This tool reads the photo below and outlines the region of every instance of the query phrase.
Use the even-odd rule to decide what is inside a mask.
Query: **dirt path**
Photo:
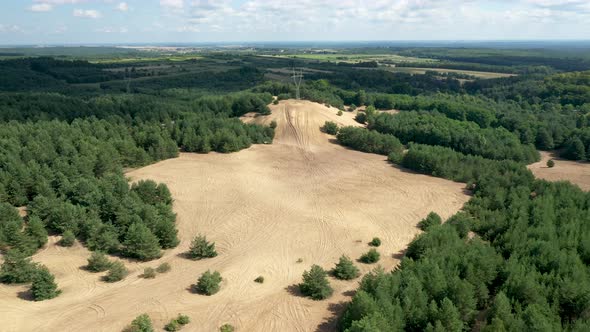
[[[399,170],[388,164],[385,157],[348,150],[330,141],[333,137],[320,132],[319,127],[328,119],[344,125],[357,125],[349,112],[339,117],[336,109],[304,101],[284,101],[272,107],[272,115],[265,117],[245,117],[244,121],[268,123],[274,119],[278,123],[276,139],[273,145],[258,145],[234,154],[187,154],[130,172],[131,179],[151,179],[168,184],[175,200],[174,208],[178,216],[180,244],[157,261],[142,264],[125,262],[132,272],[123,282],[112,284],[101,283],[99,275],[81,271],[89,252],[79,245],[67,249],[56,246],[53,239],[47,249],[34,256],[34,260],[47,265],[55,274],[63,294],[54,300],[37,303],[18,298],[25,287],[0,286],[0,331],[119,331],[135,317],[144,312],[149,314],[158,329],[178,313],[188,314],[192,321],[185,331],[217,331],[221,324],[230,323],[240,331],[331,331],[335,326],[329,319],[341,302],[349,300],[358,280],[346,282],[330,279],[336,293],[328,301],[313,301],[299,296],[295,285],[300,282],[302,273],[315,263],[329,270],[343,253],[355,259],[369,249],[367,242],[376,235],[382,239],[380,264],[388,271],[399,262],[393,256],[403,250],[418,232],[415,225],[432,210],[446,217],[454,214],[468,199],[461,184]],[[197,233],[203,233],[216,244],[219,255],[212,259],[193,262],[180,257]],[[193,294],[187,290],[206,269],[219,270],[224,279],[220,293],[210,297]],[[150,281],[138,277],[146,266],[156,266],[169,261],[173,270]],[[364,273],[376,266],[357,263]],[[260,285],[252,280],[263,275],[266,281]]]
[[[552,152],[540,151],[541,155],[541,161],[530,165],[528,167],[536,177],[551,181],[569,181],[577,185],[582,189],[587,191],[590,190],[590,162],[580,162],[562,159],[558,157],[556,153]],[[553,159],[556,165],[552,168],[547,167],[546,164],[549,159]]]

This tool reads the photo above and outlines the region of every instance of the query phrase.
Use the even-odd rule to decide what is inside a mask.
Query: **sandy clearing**
[[[3,331],[119,331],[135,317],[144,312],[150,314],[157,329],[179,313],[189,314],[192,321],[185,331],[216,331],[223,323],[231,323],[240,331],[332,331],[335,325],[329,320],[340,302],[348,300],[358,281],[343,282],[330,278],[336,293],[329,300],[317,302],[298,296],[294,285],[300,282],[302,273],[314,263],[331,269],[340,255],[346,254],[355,259],[369,249],[367,242],[377,235],[383,240],[381,265],[388,271],[399,262],[393,256],[404,249],[418,232],[415,224],[433,210],[448,218],[470,198],[463,193],[463,184],[403,171],[388,164],[385,157],[348,150],[332,142],[333,137],[320,132],[319,128],[327,119],[343,125],[359,125],[348,111],[337,117],[337,109],[303,101],[281,101],[279,105],[271,105],[272,115],[264,117],[245,116],[244,121],[266,123],[275,120],[278,124],[275,142],[271,145],[258,145],[234,154],[187,154],[127,173],[132,180],[151,179],[168,184],[173,195],[181,244],[156,261],[147,263],[125,262],[132,273],[122,282],[109,284],[100,281],[101,274],[93,274],[80,269],[86,262],[89,252],[80,245],[66,249],[55,245],[58,239],[52,238],[48,247],[33,257],[48,266],[55,274],[63,294],[54,300],[37,303],[16,297],[27,287],[0,285],[0,323]],[[216,243],[219,257],[195,262],[180,257],[197,233],[203,233]],[[220,271],[224,279],[221,291],[212,297],[193,294],[187,290],[207,268]],[[169,261],[173,270],[150,281],[138,277],[145,266],[156,266]],[[357,263],[364,273],[376,266]],[[264,285],[252,282],[259,274],[265,277]]]
[[[540,151],[541,157],[541,161],[530,165],[528,167],[536,177],[551,181],[569,181],[577,185],[582,189],[586,191],[590,190],[590,162],[578,162],[559,158],[557,152],[552,152]],[[552,168],[547,167],[546,164],[549,159],[553,159],[556,165]]]

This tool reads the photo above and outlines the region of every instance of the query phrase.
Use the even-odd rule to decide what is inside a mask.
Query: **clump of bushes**
[[[270,128],[275,129],[276,129],[278,124],[277,123],[275,120],[272,120],[269,126]]]
[[[343,114],[343,113],[340,109],[337,113],[337,116],[342,116]]]
[[[192,242],[188,253],[188,257],[195,260],[199,260],[205,258],[209,258],[216,257],[217,253],[215,249],[215,243],[209,243],[206,238],[206,236],[200,235],[194,238]]]
[[[364,112],[358,112],[356,116],[355,117],[355,121],[356,121],[361,124],[366,124],[367,120],[367,114]]]
[[[418,224],[418,228],[424,231],[427,231],[430,227],[442,224],[442,220],[440,216],[437,214],[431,211],[425,219],[421,220]]]
[[[62,235],[62,237],[60,241],[59,240],[59,245],[65,247],[72,247],[75,242],[75,237],[74,233],[70,230],[66,230]]]
[[[51,299],[56,297],[62,292],[59,290],[54,277],[46,267],[42,266],[34,274],[31,287],[31,293],[33,297],[34,301],[41,301]]]
[[[383,134],[362,128],[350,127],[344,127],[339,129],[337,136],[338,141],[343,145],[359,151],[387,155],[392,154],[395,156],[399,156],[403,155],[404,146],[399,139],[394,136],[387,134]]]
[[[222,280],[221,274],[217,271],[212,272],[208,270],[199,277],[197,284],[193,285],[193,290],[197,293],[210,296],[218,292],[220,288],[220,284]]]
[[[299,288],[302,294],[311,298],[315,300],[322,300],[327,298],[331,296],[333,292],[328,280],[326,271],[317,265],[313,265],[310,270],[303,273],[303,282],[299,284]]]
[[[155,268],[147,267],[145,268],[143,273],[140,277],[148,279],[151,279],[156,277],[157,273],[165,273],[169,271],[170,271],[171,267],[170,267],[169,263],[163,263],[154,269]]]
[[[548,166],[546,167],[553,168],[555,165],[555,163],[553,159],[549,159],[551,160],[548,160],[546,164]]]
[[[339,129],[337,124],[334,122],[330,121],[326,121],[323,127],[321,128],[323,132],[328,133],[326,134],[334,135],[338,134]]]
[[[190,321],[189,317],[185,315],[179,314],[178,318],[173,319],[167,324],[165,325],[164,329],[171,332],[174,331],[179,331],[182,327],[190,322]]]
[[[278,95],[277,98],[279,101],[282,100],[286,100],[291,98],[291,95],[288,93],[282,93]]]
[[[4,257],[4,261],[0,269],[0,282],[8,284],[19,283],[24,283],[31,282],[38,265],[32,262],[30,258],[20,250],[12,249],[7,251]]]
[[[165,273],[170,271],[171,269],[171,267],[169,263],[161,263],[156,269],[157,272],[160,273]]]
[[[154,330],[150,317],[146,314],[142,314],[134,319],[130,325],[130,326],[125,329],[124,332],[154,332]]]
[[[41,301],[57,297],[61,292],[55,282],[55,278],[45,266],[33,263],[26,253],[16,249],[9,249],[4,256],[4,261],[0,269],[0,282],[8,284],[32,282],[30,290],[34,301]]]
[[[124,243],[127,256],[136,258],[143,261],[149,261],[161,257],[161,247],[159,243],[159,240],[145,224],[137,222],[130,225],[126,235]]]
[[[259,276],[255,279],[254,280],[255,282],[260,283],[264,283],[264,278],[263,276]]]
[[[378,251],[377,250],[373,248],[374,249],[371,249],[360,257],[360,261],[367,264],[371,264],[375,263],[380,260],[380,255]]]
[[[381,245],[381,241],[380,238],[376,237],[374,237],[369,243],[369,245],[375,247],[379,247]]]
[[[164,330],[172,332],[175,331],[179,331],[181,328],[181,326],[176,319],[174,319],[165,325]]]
[[[346,280],[351,280],[357,278],[360,274],[359,269],[355,266],[350,258],[344,255],[342,255],[339,260],[335,267],[332,271],[332,273],[337,279]]]
[[[86,266],[87,270],[91,271],[92,272],[103,272],[109,269],[111,262],[110,262],[105,254],[99,251],[94,251],[88,259],[88,265]]]
[[[234,332],[235,330],[234,326],[233,326],[229,324],[225,324],[220,327],[220,332]]]
[[[179,314],[179,315],[176,320],[177,320],[179,324],[184,325],[190,323],[190,318],[186,315]]]
[[[111,263],[107,274],[104,278],[105,281],[110,282],[115,282],[119,281],[123,279],[127,276],[128,272],[128,271],[122,262],[118,261],[114,261],[116,262]]]
[[[143,274],[140,276],[147,279],[152,279],[156,277],[156,273],[155,269],[154,269],[150,267],[146,267],[144,270]]]

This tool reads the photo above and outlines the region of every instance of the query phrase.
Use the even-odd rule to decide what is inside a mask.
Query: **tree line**
[[[529,74],[506,78],[492,79],[478,79],[463,84],[459,92],[428,88],[416,95],[411,95],[406,92],[396,94],[361,85],[356,87],[336,85],[329,76],[316,80],[307,80],[302,88],[302,96],[306,99],[326,104],[344,109],[344,105],[372,105],[379,109],[395,109],[405,111],[425,111],[446,116],[451,119],[466,122],[474,122],[482,128],[504,128],[512,133],[525,145],[531,144],[542,150],[558,149],[563,152],[562,157],[577,160],[587,159],[589,146],[585,132],[589,125],[590,103],[588,97],[588,72],[576,72],[551,75]],[[287,84],[275,82],[267,82],[252,90],[258,92],[269,92],[283,99],[293,96],[292,88]],[[374,71],[373,76],[379,76],[380,71]],[[580,153],[583,145],[584,153]]]
[[[0,235],[0,248],[5,256],[0,271],[0,281],[7,283],[31,283],[31,291],[37,301],[60,295],[52,275],[46,267],[33,263],[29,257],[46,244],[48,235],[61,236],[60,245],[69,247],[78,241],[92,251],[118,255],[145,261],[161,257],[162,250],[175,247],[178,240],[170,192],[166,186],[152,181],[141,181],[130,184],[123,174],[123,168],[143,166],[161,160],[176,157],[180,151],[205,153],[215,151],[227,153],[241,150],[253,144],[271,143],[274,136],[273,128],[242,123],[237,117],[249,112],[270,113],[267,105],[272,99],[271,95],[245,92],[223,95],[169,90],[161,95],[123,95],[83,96],[76,94],[0,92]],[[104,280],[111,281],[121,280],[127,272],[121,262],[107,263],[109,271]],[[21,217],[15,207],[26,209],[26,217]]]
[[[554,183],[538,180],[521,164],[510,160],[495,160],[464,154],[447,147],[410,144],[407,152],[401,156],[394,154],[390,159],[406,167],[423,173],[458,181],[467,182],[474,195],[462,210],[444,223],[423,222],[425,232],[411,242],[399,267],[390,272],[377,269],[363,278],[357,293],[341,317],[339,328],[343,331],[391,331],[396,330],[419,331],[459,331],[476,328],[485,331],[558,331],[563,330],[582,331],[590,322],[587,314],[590,309],[589,254],[590,226],[590,194],[569,183]]]
[[[412,142],[449,147],[466,154],[478,155],[491,159],[501,160],[508,159],[521,162],[530,163],[539,159],[539,155],[533,146],[522,144],[516,136],[502,128],[480,128],[477,124],[464,121],[453,120],[444,116],[429,113],[409,112],[403,112],[396,115],[382,113],[372,118],[367,127],[381,133],[390,134],[397,137],[404,143]]]

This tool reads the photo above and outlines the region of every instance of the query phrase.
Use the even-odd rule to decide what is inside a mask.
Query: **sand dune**
[[[80,269],[89,254],[79,243],[71,249],[55,246],[56,238],[43,250],[34,256],[34,260],[47,265],[55,274],[64,294],[53,300],[37,303],[16,296],[27,287],[0,286],[0,331],[119,331],[140,313],[149,313],[158,329],[179,313],[188,314],[192,320],[185,331],[216,331],[223,323],[230,323],[240,331],[303,331],[332,330],[334,325],[330,318],[340,302],[349,300],[351,292],[357,287],[357,281],[340,281],[330,278],[335,291],[332,299],[317,302],[298,296],[295,284],[301,281],[301,273],[315,263],[329,270],[343,253],[355,259],[369,249],[367,242],[376,235],[382,239],[380,264],[388,271],[399,262],[394,256],[404,249],[418,232],[415,224],[433,210],[446,217],[454,214],[468,199],[461,184],[400,170],[388,164],[385,157],[352,151],[335,144],[332,137],[321,132],[319,128],[327,119],[343,125],[358,125],[350,112],[337,117],[337,109],[305,101],[284,101],[272,106],[272,115],[263,117],[244,116],[244,121],[263,123],[278,122],[276,138],[273,145],[258,145],[234,154],[187,154],[130,172],[131,180],[150,179],[166,183],[173,194],[181,244],[156,261],[147,263],[125,262],[132,272],[124,281],[110,285],[100,281],[100,276]],[[216,242],[219,255],[210,260],[190,261],[180,256],[199,232]],[[220,293],[210,297],[193,294],[187,290],[206,269],[219,270],[224,279]],[[156,265],[169,261],[173,270],[150,281],[138,278],[144,267]],[[376,266],[357,263],[364,273]],[[252,281],[260,274],[266,281],[262,285]]]

